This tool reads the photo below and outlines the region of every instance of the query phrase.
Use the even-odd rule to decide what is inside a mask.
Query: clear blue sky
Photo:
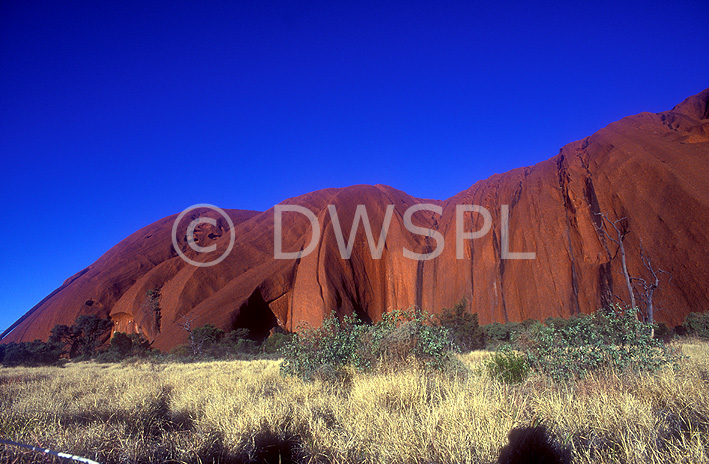
[[[284,199],[320,188],[385,183],[419,197],[444,199],[497,172],[538,162],[556,154],[562,145],[581,138],[622,117],[644,111],[660,112],[709,86],[709,4],[705,1],[621,2],[495,2],[445,1],[373,2],[244,1],[84,2],[5,0],[0,3],[0,192],[2,199],[0,222],[5,239],[0,255],[0,331],[67,279],[135,230],[201,201],[227,208],[264,210]]]

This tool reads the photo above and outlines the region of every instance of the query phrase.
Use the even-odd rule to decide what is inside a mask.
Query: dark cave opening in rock
[[[259,343],[265,340],[269,336],[271,329],[278,326],[277,319],[267,302],[264,299],[259,289],[256,289],[249,298],[239,309],[235,314],[232,324],[232,330],[240,329],[244,328],[249,330],[249,338]]]

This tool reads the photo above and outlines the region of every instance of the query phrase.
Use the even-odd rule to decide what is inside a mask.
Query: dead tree
[[[197,356],[201,354],[204,341],[203,339],[198,340],[193,333],[192,323],[196,317],[194,316],[187,317],[189,316],[182,314],[180,322],[175,323],[188,333],[188,338],[194,355]]]
[[[661,274],[668,274],[672,278],[671,274],[661,269],[655,269],[650,258],[646,255],[641,242],[640,247],[641,259],[644,267],[649,273],[650,277],[647,279],[640,277],[631,277],[632,280],[639,289],[638,291],[640,298],[644,301],[646,316],[646,322],[653,324],[655,311],[653,301],[654,293],[659,286]],[[652,334],[654,337],[654,328]]]
[[[626,216],[615,221],[611,221],[605,214],[599,212],[594,214],[601,216],[603,220],[600,226],[594,224],[597,231],[602,231],[607,238],[618,245],[618,250],[621,256],[622,269],[630,299],[631,307],[636,309],[636,302],[630,275],[627,268],[625,247],[624,246],[624,239],[628,232]],[[615,238],[609,234],[605,227],[606,223],[610,225],[615,232],[616,237]]]

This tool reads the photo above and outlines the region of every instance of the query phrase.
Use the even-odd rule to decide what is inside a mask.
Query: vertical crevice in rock
[[[362,312],[368,314],[368,305],[366,305],[362,298],[362,293],[367,293],[366,286],[367,282],[360,281],[357,277],[354,262],[356,255],[354,248],[350,259],[345,260],[348,266],[351,277],[351,280],[346,280],[345,275],[342,275],[340,284],[347,294],[345,295],[348,299],[351,311],[359,316]],[[337,317],[341,317],[339,313]]]
[[[324,241],[320,239],[317,248],[317,259],[316,264],[317,266],[315,274],[316,281],[318,285],[320,298],[323,303],[325,302],[323,288],[322,283],[320,277],[320,265],[322,262],[322,248]]]
[[[578,284],[578,278],[576,266],[574,249],[571,237],[572,219],[575,218],[576,210],[570,197],[568,187],[570,176],[564,165],[565,156],[561,154],[557,163],[559,184],[561,191],[565,217],[567,245],[568,245],[567,251],[571,264],[570,268],[573,297],[571,301],[571,307],[572,314],[580,314],[580,307],[578,295],[579,291]]]
[[[598,199],[592,179],[589,175],[585,180],[585,187],[584,192],[586,201],[589,207],[589,211],[590,219],[597,233],[597,237],[605,249],[609,259],[606,263],[600,263],[599,268],[598,295],[601,307],[609,307],[613,302],[613,282],[611,270],[610,256],[610,252],[604,235],[598,233],[599,229],[603,227],[603,220]]]
[[[522,192],[523,188],[522,181],[519,181],[519,182],[510,200],[509,207],[509,215],[511,216],[514,208],[518,203],[521,197]]]
[[[607,257],[607,262],[599,264],[599,277],[598,296],[600,301],[601,307],[607,307],[614,303],[615,296],[613,287],[612,264],[613,255],[610,249],[605,235],[601,231],[604,226],[599,203],[592,179],[588,176],[585,183],[585,194],[586,200],[589,206],[590,217],[596,231],[596,236],[606,253]]]
[[[602,226],[602,218],[600,215],[600,207],[598,199],[595,190],[593,182],[590,176],[585,179],[585,188],[584,192],[585,194],[586,200],[589,206],[590,217],[592,222],[595,226],[597,228]]]
[[[470,251],[470,277],[471,305],[475,300],[475,292],[474,271],[474,265],[475,261],[474,256],[474,247],[471,240],[469,247]]]
[[[574,307],[572,309],[576,314],[580,314],[579,293],[578,278],[576,268],[575,259],[573,255],[573,247],[569,236],[569,251],[571,255],[571,270],[573,298],[572,303],[574,303]]]
[[[611,271],[611,261],[599,264],[599,290],[601,307],[609,307],[613,302],[613,281]]]
[[[416,280],[415,287],[415,305],[418,309],[422,307],[423,283],[424,261],[418,261],[417,264]]]
[[[422,309],[423,301],[423,281],[425,260],[418,260],[417,263],[416,281],[415,292],[415,305],[418,309]],[[425,245],[424,249],[423,254],[427,254],[431,252],[430,236],[425,236]]]
[[[294,331],[296,327],[293,327],[294,308],[295,300],[294,296],[295,290],[295,286],[297,279],[298,272],[301,261],[301,259],[299,256],[295,261],[294,265],[290,284],[291,294],[290,302],[288,310],[287,315],[288,320],[284,322],[284,329]],[[288,329],[288,325],[290,325],[290,329]]]
[[[433,259],[431,263],[432,269],[433,278],[432,282],[438,282],[438,263],[439,259]],[[435,304],[437,296],[437,285],[433,285],[432,288],[431,300],[432,304]],[[433,223],[431,228],[438,231],[439,224],[437,219],[433,218]],[[430,310],[435,310],[436,308],[431,307]]]
[[[503,279],[505,267],[504,260],[500,259],[500,246],[498,243],[498,238],[496,232],[493,227],[492,234],[492,240],[493,244],[494,256],[497,261],[498,265],[498,270],[497,281],[499,289],[499,294],[501,298],[501,306],[505,323],[506,322],[509,322],[509,319],[506,306]]]

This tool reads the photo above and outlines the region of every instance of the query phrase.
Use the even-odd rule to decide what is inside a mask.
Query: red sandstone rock
[[[492,176],[445,201],[417,199],[390,187],[365,185],[317,191],[282,202],[305,207],[317,216],[321,233],[314,252],[298,260],[274,260],[274,211],[258,212],[228,210],[236,237],[234,248],[224,261],[213,267],[195,267],[184,262],[173,249],[170,230],[177,215],[167,217],[129,236],[30,310],[5,333],[2,342],[45,339],[55,324],[71,324],[80,313],[112,317],[120,330],[140,330],[162,350],[184,343],[186,335],[176,322],[189,317],[194,327],[212,322],[226,330],[244,326],[263,336],[276,324],[293,331],[301,324],[318,324],[329,312],[356,313],[366,319],[377,320],[383,312],[415,305],[436,312],[465,296],[482,323],[523,320],[592,312],[618,295],[628,301],[618,258],[610,259],[605,244],[613,254],[616,248],[593,227],[600,211],[615,219],[627,217],[629,232],[625,241],[631,275],[641,274],[640,242],[654,264],[673,275],[656,294],[657,320],[679,324],[688,312],[709,309],[709,89],[660,114],[643,113],[613,123],[588,138],[565,145],[557,156],[535,165]],[[351,259],[341,259],[328,206],[334,204],[346,241],[357,205],[365,205],[377,240],[388,204],[396,206],[381,259],[372,259],[362,226],[358,230]],[[482,238],[464,241],[463,259],[456,259],[456,205],[484,205],[492,215],[492,230]],[[179,227],[179,246],[189,258],[203,261],[221,254],[228,244],[231,231],[226,221],[211,211],[205,215],[218,220],[216,228],[203,223],[194,233],[199,246],[218,245],[214,254],[198,254],[189,248],[184,237],[188,221]],[[442,207],[443,215],[423,210],[414,214],[413,224],[440,231],[446,244],[440,256],[427,262],[404,258],[403,247],[420,254],[434,250],[437,241],[406,230],[403,217],[408,207],[424,202]],[[284,213],[283,251],[299,251],[309,244],[312,231],[308,218],[296,213]],[[536,252],[535,260],[501,260],[501,256],[501,205],[509,205],[511,252]],[[146,291],[160,287],[162,316],[159,329],[147,301]],[[479,214],[466,215],[465,231],[477,230],[483,223]]]

